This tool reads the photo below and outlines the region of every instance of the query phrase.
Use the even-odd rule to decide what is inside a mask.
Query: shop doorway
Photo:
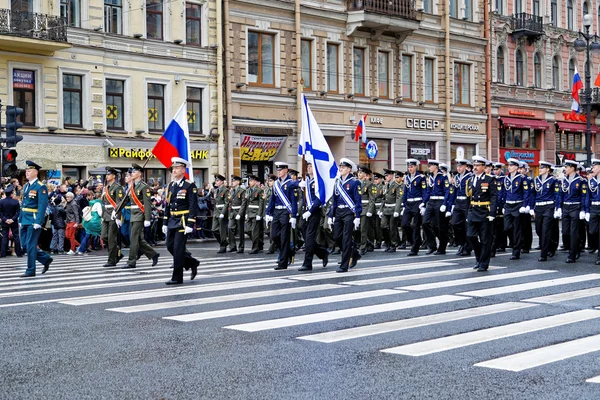
[[[273,164],[272,162],[242,162],[241,166],[241,170],[243,175],[242,178],[245,178],[247,175],[252,174],[257,176],[265,182],[268,175],[274,173]]]

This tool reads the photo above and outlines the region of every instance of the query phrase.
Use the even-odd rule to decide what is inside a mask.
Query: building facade
[[[135,3],[118,0],[63,0],[56,2],[45,0],[1,0],[0,8],[0,96],[3,106],[14,105],[23,108],[21,133],[25,139],[17,145],[19,165],[23,167],[25,159],[39,160],[44,168],[43,177],[59,181],[65,177],[86,178],[94,169],[108,165],[123,168],[136,161],[141,164],[149,157],[150,151],[183,102],[187,101],[187,111],[196,181],[202,184],[216,171],[217,147],[213,128],[217,126],[215,2],[190,0],[181,2],[150,0]],[[155,158],[148,161],[147,180],[166,182],[168,172]]]

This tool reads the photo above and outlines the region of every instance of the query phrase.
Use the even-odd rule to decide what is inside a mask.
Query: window
[[[163,5],[162,0],[147,0],[146,5],[146,20],[147,38],[152,39],[163,40],[163,32],[162,28],[163,22]]]
[[[106,79],[106,123],[107,129],[122,130],[124,129],[124,121],[123,117],[124,113],[124,80]]]
[[[472,21],[473,18],[472,17],[473,12],[472,11],[473,7],[472,6],[472,1],[474,0],[464,0],[465,11],[464,12],[464,17],[463,17],[465,20]]]
[[[433,0],[423,0],[423,7],[424,7],[423,11],[427,13],[432,13],[433,11]]]
[[[414,158],[420,161],[420,170],[427,170],[427,159],[436,159],[436,142],[426,141],[416,141],[408,140],[407,143],[408,158]]]
[[[391,164],[391,140],[387,139],[379,139],[371,138],[368,140],[374,140],[376,144],[378,149],[378,153],[376,158],[372,159],[368,158],[366,151],[361,151],[359,155],[359,163],[367,166],[374,171],[381,171],[390,168]]]
[[[589,3],[585,2],[583,4],[583,16],[587,15],[589,13],[589,9],[588,4]]]
[[[572,85],[574,80],[575,70],[575,63],[573,59],[572,59],[570,60],[569,61],[569,79],[568,86]]]
[[[550,4],[551,12],[551,24],[556,27],[557,25],[558,27],[558,9],[557,0],[551,0],[551,6]]]
[[[164,85],[159,84],[149,83],[147,86],[148,95],[147,99],[148,105],[148,128],[150,132],[164,132]]]
[[[122,34],[122,5],[121,0],[104,0],[104,27],[106,33]]]
[[[254,32],[248,32],[248,79],[249,83],[267,86],[274,86],[275,77],[274,72],[274,35],[270,34]]]
[[[559,64],[560,66],[559,60],[557,56],[555,56],[554,58],[553,56],[552,73],[552,84],[555,90],[560,90],[560,71]]]
[[[539,53],[535,53],[534,56],[534,84],[536,88],[540,88],[542,84],[542,68],[541,59],[539,55]]]
[[[576,151],[580,151],[585,150],[585,145],[584,147],[585,139],[585,134],[576,132],[556,131],[556,146],[557,150]]]
[[[567,3],[567,29],[572,30],[573,30],[573,4],[572,0],[568,0]]]
[[[35,110],[35,91],[36,77],[35,71],[29,70],[23,70],[13,69],[13,103],[15,106],[23,109],[23,114],[19,117],[21,122],[26,126],[35,126],[36,119]]]
[[[80,17],[80,0],[60,0],[60,13],[61,17],[65,18],[67,22],[68,26],[79,27],[81,22]]]
[[[454,18],[458,18],[458,1],[460,0],[450,0],[450,16]]]
[[[63,119],[65,127],[82,127],[82,77],[78,75],[63,74]]]
[[[200,46],[201,44],[201,11],[202,7],[200,4],[186,3],[186,44]]]
[[[515,60],[515,75],[516,81],[515,83],[520,86],[523,86],[525,82],[524,81],[524,71],[523,54],[521,50],[517,50]]]
[[[413,90],[412,91],[413,83],[412,78],[413,74],[412,69],[413,69],[412,64],[412,55],[402,55],[402,97],[407,100],[412,100],[412,96]]]
[[[11,10],[13,13],[20,12],[25,12],[32,13],[33,11],[33,0],[11,0]]]
[[[522,0],[515,0],[514,5],[515,3],[515,13],[521,13],[523,10],[522,4]]]
[[[386,52],[378,52],[378,93],[379,97],[387,98],[390,96],[389,91],[389,59],[390,55]]]
[[[303,39],[301,42],[301,51],[302,71],[303,87],[306,89],[312,89],[312,41]]]
[[[502,0],[495,0],[496,8],[496,12],[502,15],[503,13],[504,7],[503,3],[505,2]]]
[[[191,87],[187,87],[187,114],[188,128],[190,133],[201,134],[202,132],[202,89]]]
[[[512,148],[536,149],[535,131],[527,129],[502,129],[500,137],[500,147]]]
[[[434,78],[434,59],[430,58],[425,58],[424,61],[424,101],[429,102],[434,102],[434,87],[435,83]]]
[[[455,63],[454,68],[454,103],[457,105],[470,105],[470,65],[461,63]]]
[[[365,95],[365,71],[364,64],[365,50],[361,48],[353,48],[353,63],[354,93],[356,95]]]
[[[498,47],[497,52],[497,82],[501,83],[505,83],[505,64],[504,51],[502,47]]]
[[[540,1],[538,0],[533,0],[533,15],[538,16],[540,16]]]
[[[327,43],[327,91],[330,92],[336,93],[339,91],[338,86],[338,49],[339,45],[335,44]]]

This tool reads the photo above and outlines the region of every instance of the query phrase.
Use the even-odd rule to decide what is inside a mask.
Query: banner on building
[[[240,151],[241,161],[250,161],[254,162],[261,161],[273,161],[288,137],[285,136],[268,137],[264,136],[244,135],[242,134],[240,138]]]

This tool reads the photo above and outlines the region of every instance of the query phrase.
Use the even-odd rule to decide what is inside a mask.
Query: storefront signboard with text
[[[112,148],[108,148],[108,154],[109,158],[130,158],[142,160],[149,158],[151,159],[156,157],[152,153],[151,149],[142,149]],[[191,156],[192,160],[203,160],[209,158],[209,150],[191,150]]]
[[[512,149],[500,148],[500,162],[507,164],[507,159],[514,158],[520,161],[524,161],[530,165],[538,165],[540,158],[540,150],[522,149]]]
[[[287,137],[283,136],[272,137],[248,135],[240,135],[240,151],[241,161],[252,162],[265,161],[273,161],[285,142]]]

